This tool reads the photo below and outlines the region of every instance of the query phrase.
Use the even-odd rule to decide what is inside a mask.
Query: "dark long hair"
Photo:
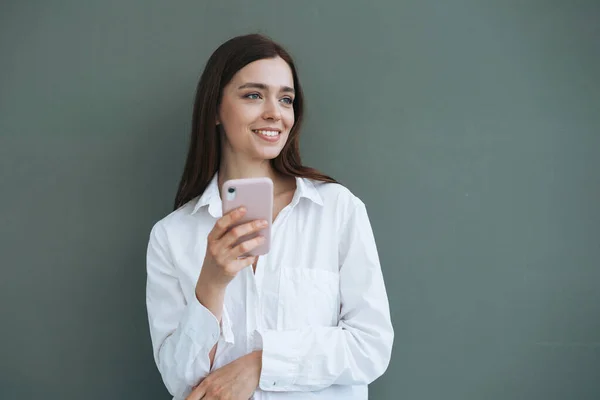
[[[302,165],[299,150],[299,134],[303,119],[304,105],[303,94],[292,58],[285,49],[267,37],[259,34],[251,34],[233,38],[224,43],[214,51],[207,63],[198,84],[193,111],[190,144],[184,169],[177,192],[174,205],[175,210],[203,193],[220,166],[221,156],[221,138],[216,126],[216,117],[223,89],[240,69],[252,62],[262,59],[281,57],[291,68],[296,96],[293,105],[295,121],[287,141],[281,152],[271,163],[274,169],[285,176],[303,177],[326,182],[337,182],[332,178],[323,174],[315,169]]]

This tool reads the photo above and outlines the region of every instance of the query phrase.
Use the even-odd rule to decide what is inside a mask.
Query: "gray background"
[[[600,4],[596,1],[469,1],[463,0],[355,1],[5,1],[0,5],[0,324],[0,399],[168,399],[153,361],[145,311],[145,253],[150,226],[170,211],[186,151],[195,85],[210,53],[223,41],[235,35],[257,31],[271,35],[294,54],[309,102],[302,146],[305,162],[336,177],[367,203],[380,252],[396,333],[392,362],[386,374],[370,386],[372,399],[600,399]]]

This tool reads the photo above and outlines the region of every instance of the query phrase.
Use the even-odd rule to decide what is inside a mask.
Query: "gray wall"
[[[144,302],[145,250],[151,224],[169,212],[185,156],[195,86],[207,57],[218,44],[235,35],[258,30],[285,44],[296,58],[308,99],[309,113],[303,140],[304,161],[338,178],[367,203],[380,251],[396,332],[393,359],[387,373],[370,387],[372,399],[600,399],[600,60],[600,4],[596,1],[468,1],[464,0],[306,1],[2,1],[0,8],[0,322],[0,399],[168,399],[152,359]]]

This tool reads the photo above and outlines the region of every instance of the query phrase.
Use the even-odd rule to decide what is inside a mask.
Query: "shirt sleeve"
[[[215,344],[224,345],[233,342],[233,336],[227,311],[224,307],[221,325],[213,314],[197,300],[188,303],[182,291],[168,247],[165,229],[159,221],[151,230],[147,252],[147,269],[146,302],[154,358],[167,390],[176,398],[185,398],[191,391],[192,387],[198,384],[210,371],[210,362],[209,353]]]
[[[340,287],[341,303],[339,324],[335,327],[307,327],[303,329],[286,331],[268,330],[259,330],[263,348],[260,388],[266,391],[315,391],[334,385],[360,385],[369,384],[383,374],[389,365],[394,335],[388,301],[373,233],[364,204],[359,200],[340,235]]]

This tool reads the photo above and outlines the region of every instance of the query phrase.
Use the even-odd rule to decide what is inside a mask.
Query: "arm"
[[[210,310],[198,301],[187,303],[181,288],[168,247],[166,233],[163,226],[159,223],[154,226],[150,235],[147,253],[147,276],[146,299],[150,331],[155,361],[166,387],[173,396],[184,398],[198,382],[209,373],[218,342],[224,346],[226,342],[233,343],[233,338],[226,309],[222,310],[223,335],[221,335],[220,322]]]
[[[373,234],[364,204],[358,201],[340,234],[340,285],[341,303],[340,320],[337,327],[308,327],[303,329],[286,331],[266,330],[260,331],[263,343],[262,366],[259,388],[270,391],[314,391],[333,385],[357,385],[370,383],[384,373],[390,361],[394,333],[390,318],[388,301]]]
[[[197,301],[211,312],[221,324],[224,305],[225,290],[215,290],[209,287],[203,287],[198,285],[195,293]],[[209,353],[210,367],[212,368],[213,365],[218,343],[211,349]]]

